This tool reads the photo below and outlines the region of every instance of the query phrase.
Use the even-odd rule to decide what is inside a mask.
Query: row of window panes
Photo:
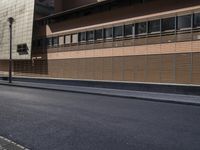
[[[109,28],[94,30],[93,31],[81,32],[77,34],[67,35],[66,36],[61,38],[57,37],[49,38],[47,40],[47,45],[50,46],[55,46],[61,44],[75,44],[83,42],[91,42],[97,40],[110,39],[115,38],[128,37],[132,37],[140,35],[146,35],[147,33],[151,34],[170,31],[175,31],[175,29],[179,30],[183,30],[188,29],[200,27],[200,13],[196,13],[192,15],[190,15],[192,14],[175,17],[161,19],[149,21],[147,22],[142,22],[134,24],[130,24],[122,26],[118,26]]]

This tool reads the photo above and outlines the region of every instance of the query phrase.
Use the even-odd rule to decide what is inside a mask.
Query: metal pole
[[[12,83],[12,66],[13,62],[12,57],[12,25],[14,21],[15,20],[11,17],[9,18],[8,19],[9,24],[10,36],[10,50],[9,65],[9,83]]]

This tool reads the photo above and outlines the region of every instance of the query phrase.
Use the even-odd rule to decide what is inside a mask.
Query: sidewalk
[[[200,106],[200,96],[187,95],[179,94],[160,93],[156,92],[145,92],[141,91],[123,90],[114,89],[102,88],[87,87],[81,86],[73,86],[56,84],[42,83],[25,82],[15,81],[11,84],[10,84],[6,81],[0,81],[0,85],[12,86],[28,88],[43,89],[48,90],[52,90],[70,92],[80,93],[91,94],[102,95],[115,97],[132,98],[149,101],[163,102],[170,103],[184,104],[189,105],[193,105]]]
[[[5,138],[1,136],[0,137],[0,150],[29,150],[24,147],[20,145],[19,145],[16,143]]]

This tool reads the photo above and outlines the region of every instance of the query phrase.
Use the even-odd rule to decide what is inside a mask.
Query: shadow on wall
[[[8,75],[8,70],[9,64],[8,66],[8,61],[4,60],[0,60],[0,77],[3,77]]]
[[[44,77],[48,76],[48,64],[47,51],[47,47],[43,46],[40,46],[43,48],[36,48],[38,43],[35,43],[34,39],[33,41],[31,55],[31,59],[29,60],[14,60],[14,70],[14,75],[17,76],[23,76],[40,77],[41,75],[41,77],[45,76]],[[39,28],[35,23],[34,28],[33,35],[33,39],[42,33],[40,31],[40,26]],[[46,35],[46,31],[44,28],[42,31],[43,36],[44,35]],[[45,44],[46,40],[39,44]]]

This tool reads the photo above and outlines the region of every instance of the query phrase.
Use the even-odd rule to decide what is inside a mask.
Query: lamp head
[[[11,25],[12,23],[13,25],[14,19],[13,17],[9,17],[8,20],[8,21]]]

